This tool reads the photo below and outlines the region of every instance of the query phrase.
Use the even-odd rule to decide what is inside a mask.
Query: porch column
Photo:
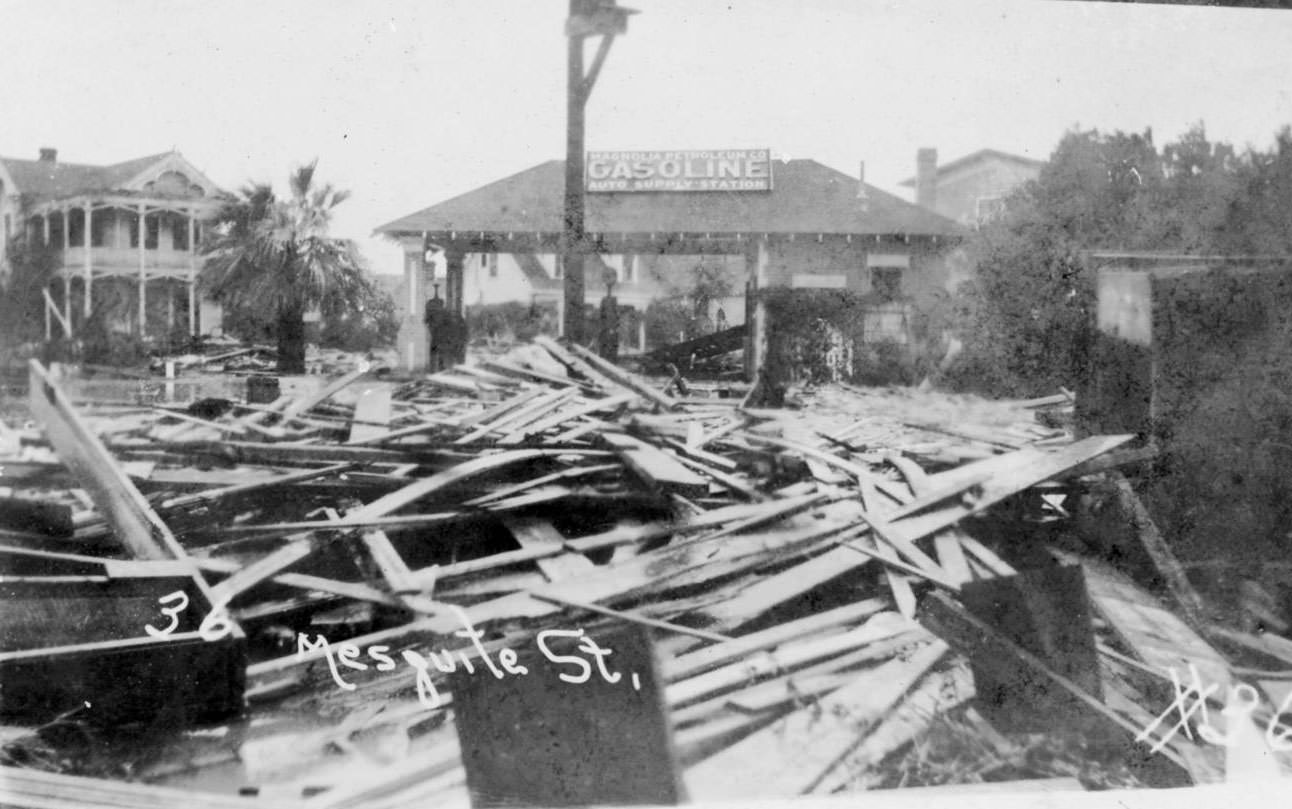
[[[68,336],[69,340],[73,336],[71,328],[72,323],[71,316],[71,277],[68,273],[66,267],[64,267],[62,276],[64,292],[64,318],[67,325]]]
[[[83,313],[87,321],[91,314],[92,260],[92,242],[93,222],[92,217],[93,203],[87,200],[85,207],[85,230],[84,267],[83,271],[84,287]]]
[[[138,315],[140,338],[144,337],[146,332],[146,259],[145,248],[146,230],[145,223],[147,208],[142,202],[138,207],[137,239],[138,255]]]
[[[188,300],[188,329],[190,336],[197,337],[196,300],[195,290],[197,279],[197,246],[195,242],[196,235],[195,230],[195,213],[190,209],[187,220],[189,253],[189,280],[187,292]]]

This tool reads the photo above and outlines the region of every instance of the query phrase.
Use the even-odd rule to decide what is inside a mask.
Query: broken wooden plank
[[[582,346],[571,343],[570,350],[591,366],[604,377],[609,379],[621,387],[626,388],[665,410],[675,410],[679,405],[677,401],[661,393],[634,375],[605,360]]]
[[[834,549],[756,582],[737,595],[701,612],[702,616],[708,620],[708,626],[716,631],[731,632],[784,603],[800,596],[830,581],[849,574],[868,563],[867,559],[845,549]]]
[[[604,398],[588,400],[573,408],[567,409],[514,429],[497,442],[500,446],[519,443],[529,436],[541,433],[585,415],[606,410],[611,410],[634,401],[636,397],[631,394],[623,394]]]
[[[1109,473],[1109,480],[1113,484],[1120,507],[1128,515],[1135,534],[1149,555],[1188,621],[1195,629],[1205,626],[1205,609],[1201,598],[1190,582],[1184,569],[1170,549],[1148,511],[1124,475],[1115,471]]]
[[[885,608],[886,602],[881,599],[867,599],[858,602],[785,623],[720,644],[684,654],[662,663],[665,673],[670,681],[676,681],[725,664],[762,650],[796,639],[831,630],[837,627],[862,620]]]
[[[1190,668],[1195,666],[1205,686],[1218,685],[1220,694],[1227,694],[1231,683],[1229,664],[1212,646],[1172,612],[1163,607],[1156,599],[1110,565],[1099,560],[1066,554],[1058,554],[1067,562],[1080,564],[1084,570],[1090,597],[1096,609],[1122,641],[1145,663],[1167,674],[1174,669],[1183,683],[1188,681]]]
[[[172,809],[179,806],[188,809],[248,809],[249,802],[257,809],[289,809],[300,806],[299,801],[261,797],[251,798],[231,793],[224,795],[218,793],[124,781],[116,779],[86,777],[5,765],[0,767],[0,805],[26,809],[66,809],[71,806],[80,809]]]
[[[798,795],[810,790],[825,772],[863,741],[865,731],[883,717],[923,675],[949,652],[946,644],[936,640],[913,654],[908,660],[893,660],[858,676],[855,681],[811,706],[800,709],[690,769],[685,776],[691,798],[698,801],[744,799]]]
[[[170,498],[158,504],[157,510],[161,512],[176,510],[201,505],[207,505],[230,497],[247,494],[279,486],[303,482],[341,473],[355,467],[354,463],[341,463],[287,474],[270,479],[253,481]]]
[[[760,652],[719,668],[682,680],[672,681],[667,690],[668,703],[673,706],[683,706],[768,676],[793,670],[804,665],[844,654],[876,642],[896,637],[914,631],[924,632],[918,625],[893,613],[882,612],[869,619],[858,628],[829,636],[808,638],[782,645],[773,651]]]
[[[353,420],[347,441],[350,444],[360,444],[387,434],[392,412],[392,387],[385,383],[362,391],[356,404]]]
[[[1028,448],[979,463],[983,465],[990,464],[999,471],[982,482],[979,495],[970,503],[952,502],[941,508],[916,514],[888,524],[886,530],[893,538],[913,542],[954,525],[964,519],[1031,487],[1062,474],[1071,468],[1131,440],[1131,435],[1091,437],[1050,453]],[[931,476],[941,491],[943,481],[971,479],[980,475],[985,466],[969,464],[938,476]]]
[[[944,671],[933,672],[919,682],[913,690],[869,731],[863,741],[834,765],[821,772],[816,781],[803,791],[815,794],[827,794],[846,787],[857,789],[856,776],[878,771],[886,757],[927,732],[937,717],[975,697],[971,674],[962,662]],[[1012,792],[1018,781],[992,786]],[[1080,782],[1070,778],[1074,789],[1081,790]],[[900,791],[904,797],[913,790],[904,789]]]
[[[1095,730],[1104,730],[1130,747],[1144,729],[1121,717],[1101,701],[1072,681],[1057,673],[1038,658],[1001,634],[985,622],[970,613],[945,594],[933,591],[924,598],[921,620],[936,634],[972,660],[996,666],[1003,674],[1011,670],[1016,671],[1017,697],[1053,711],[1056,703],[1064,710],[1077,709],[1079,717]],[[1159,755],[1183,770],[1187,767],[1178,754],[1169,749],[1163,749]]]
[[[95,503],[109,521],[119,541],[139,559],[181,559],[186,557],[184,550],[103,444],[81,419],[54,380],[37,360],[30,360],[29,401],[33,415],[45,425],[45,430],[60,459],[72,472],[82,486],[94,495]]]
[[[662,630],[676,634],[686,635],[718,643],[730,641],[731,638],[701,629],[684,626],[624,611],[611,609],[592,603],[560,595],[538,591],[530,591],[534,597],[563,606],[594,613],[643,626]]]
[[[539,335],[532,339],[534,343],[549,353],[554,359],[604,390],[608,392],[623,389],[622,385],[617,384],[589,364],[573,354],[553,339],[544,335]]]
[[[551,556],[537,559],[536,564],[549,581],[576,578],[594,567],[593,563],[582,554],[565,550],[566,540],[550,521],[535,517],[508,517],[502,522],[523,549],[549,548],[556,552]]]
[[[312,408],[330,398],[366,374],[369,369],[367,363],[361,362],[356,369],[335,379],[321,389],[314,393],[292,401],[282,410],[283,419],[287,420],[306,413]]]
[[[475,432],[475,438],[484,437],[491,433],[501,433],[504,437],[514,432],[562,407],[579,393],[576,388],[568,386],[557,390],[550,391],[521,408],[497,420],[483,424]],[[467,436],[454,443],[468,443]]]
[[[625,464],[650,488],[657,491],[674,492],[687,496],[700,496],[708,492],[708,483],[673,457],[648,443],[622,433],[609,432],[599,436],[600,442],[615,452]]]

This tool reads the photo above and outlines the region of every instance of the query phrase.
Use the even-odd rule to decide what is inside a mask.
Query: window
[[[126,215],[125,220],[125,225],[129,235],[129,246],[132,248],[138,248],[139,232],[139,227],[138,223],[139,219],[138,214],[132,212]]]
[[[891,301],[899,297],[901,293],[901,287],[902,269],[896,268],[883,267],[871,269],[871,283],[872,289],[881,299]]]
[[[62,247],[64,244],[64,234],[65,224],[63,215],[60,213],[50,213],[47,216],[49,238],[47,244],[53,246]]]
[[[195,220],[194,220],[192,225],[193,231],[193,238],[194,242],[193,247],[195,250],[200,246],[202,233],[201,228],[201,223]]]
[[[623,256],[623,281],[626,283],[636,283],[637,271],[636,264],[637,256],[634,254]]]
[[[172,215],[168,217],[171,226],[172,236],[172,242],[174,249],[184,251],[189,250],[188,227],[188,221],[186,217]]]
[[[145,249],[150,249],[154,250],[158,249],[161,226],[161,215],[157,214],[150,217],[145,216]]]
[[[68,244],[72,247],[81,247],[85,246],[85,214],[84,209],[74,208],[67,212],[68,224]]]
[[[902,345],[908,344],[907,313],[904,306],[886,304],[866,310],[863,314],[863,341],[867,343],[892,343]]]
[[[116,246],[111,243],[116,223],[115,212],[110,209],[103,209],[93,213],[91,217],[91,247]]]
[[[497,278],[499,274],[498,261],[498,256],[496,253],[482,254],[482,262],[487,268],[489,278]]]
[[[1005,198],[1001,196],[979,197],[975,204],[975,214],[977,223],[982,224],[1000,216],[1005,210]]]

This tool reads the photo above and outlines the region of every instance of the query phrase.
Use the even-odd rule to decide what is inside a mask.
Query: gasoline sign
[[[751,150],[720,150],[613,152],[588,152],[586,166],[586,190],[590,192],[695,191],[770,191],[772,187],[772,167],[770,149]]]

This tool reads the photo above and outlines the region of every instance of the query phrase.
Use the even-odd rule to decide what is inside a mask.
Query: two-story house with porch
[[[193,336],[220,327],[220,307],[199,300],[195,284],[201,264],[198,249],[203,223],[216,212],[227,194],[175,150],[105,166],[61,162],[55,149],[44,148],[37,159],[0,158],[0,249],[19,237],[55,250],[55,278],[46,292],[46,335],[76,336],[91,316],[101,317],[107,326],[149,338],[182,330]]]

